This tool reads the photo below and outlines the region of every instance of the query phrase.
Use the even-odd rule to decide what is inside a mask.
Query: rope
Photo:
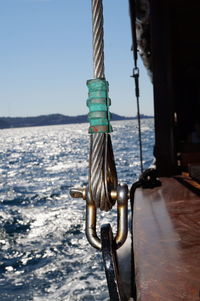
[[[139,69],[137,64],[138,58],[137,51],[138,47],[137,45],[136,26],[136,1],[134,0],[133,1],[129,1],[130,5],[130,11],[134,14],[130,13],[131,19],[132,30],[133,48],[134,63],[133,76],[135,83],[135,93],[137,106],[137,110],[138,130],[138,138],[139,142],[140,158],[140,164],[141,174],[142,174],[144,169],[143,166],[143,159],[142,142],[141,123],[140,106],[139,99],[140,95],[139,86]]]
[[[92,24],[93,44],[93,77],[96,78],[103,78],[105,77],[104,72],[104,40],[103,19],[103,7],[102,0],[92,0]]]
[[[139,90],[139,69],[136,64],[134,69],[133,70],[133,75],[135,82],[135,92],[137,107],[137,112],[138,130],[138,138],[139,142],[140,160],[140,164],[141,174],[142,174],[144,169],[143,166],[143,158],[142,141],[141,124],[140,110],[139,95],[140,97]]]
[[[96,208],[107,211],[111,209],[115,202],[111,199],[110,192],[111,190],[116,188],[117,184],[117,176],[114,159],[111,140],[109,133],[110,131],[109,122],[107,125],[103,124],[95,124],[95,129],[92,123],[89,130],[91,134],[90,139],[89,173],[89,184],[90,198],[95,204]],[[103,18],[103,9],[102,0],[92,0],[92,14],[93,48],[93,74],[95,79],[100,79],[104,80],[105,77],[104,72],[104,61]],[[107,108],[106,113],[108,121],[109,119],[109,112]],[[92,116],[89,112],[89,118]],[[96,114],[95,118],[99,118]],[[89,92],[89,99],[90,97],[90,90]],[[106,102],[108,99],[106,95]],[[95,96],[96,99],[99,99]]]
[[[138,57],[137,50],[137,45],[136,28],[136,0],[129,0],[130,17],[131,19],[131,28],[132,36],[133,46],[133,50],[132,48],[133,52],[134,62],[135,66],[137,66],[137,61]]]

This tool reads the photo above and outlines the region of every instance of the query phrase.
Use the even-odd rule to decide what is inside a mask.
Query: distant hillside
[[[0,117],[0,129],[10,128],[25,127],[40,126],[55,125],[64,124],[83,123],[88,122],[87,117],[87,115],[69,116],[64,115],[60,114],[51,114],[49,115],[44,115],[33,117]],[[113,121],[120,120],[135,119],[138,117],[126,117],[122,116],[112,113],[112,119]],[[141,118],[154,118],[151,116],[141,115]]]

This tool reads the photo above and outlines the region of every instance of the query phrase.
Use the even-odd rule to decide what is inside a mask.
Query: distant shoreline
[[[32,117],[0,117],[0,129],[15,128],[26,127],[43,126],[54,125],[71,124],[80,123],[84,123],[88,122],[87,115],[70,116],[59,114],[51,114],[47,115],[43,115]],[[133,117],[128,117],[122,116],[112,113],[112,121],[123,120],[132,120],[137,119],[137,116]],[[147,115],[141,114],[141,118],[144,119],[150,118],[154,118],[153,116],[149,116]]]

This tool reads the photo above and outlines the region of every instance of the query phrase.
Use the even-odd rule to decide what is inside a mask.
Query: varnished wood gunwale
[[[192,301],[200,300],[200,197],[195,194],[181,184],[177,180],[170,178],[161,178],[162,186],[152,189],[144,189],[140,188],[136,190],[134,205],[134,221],[133,226],[134,248],[136,278],[137,294],[137,301],[177,301],[179,300]]]

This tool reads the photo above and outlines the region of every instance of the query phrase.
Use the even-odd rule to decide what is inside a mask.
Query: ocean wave
[[[69,195],[69,188],[78,185],[87,185],[88,159],[89,141],[87,131],[88,125],[70,125],[17,129],[9,129],[2,131],[0,139],[0,170],[1,174],[0,193],[0,276],[0,301],[16,300],[25,301],[46,301],[50,300],[63,301],[73,301],[109,300],[106,282],[102,262],[101,254],[90,246],[85,237],[85,202],[80,199],[72,199]],[[112,138],[118,176],[121,182],[125,182],[131,185],[136,179],[140,173],[137,126],[136,121],[113,122],[114,131]],[[144,158],[145,166],[148,166],[152,159],[154,138],[153,133],[153,119],[142,121],[144,140]],[[116,208],[112,214],[101,214],[98,218],[98,229],[100,224],[109,221],[116,227]]]

